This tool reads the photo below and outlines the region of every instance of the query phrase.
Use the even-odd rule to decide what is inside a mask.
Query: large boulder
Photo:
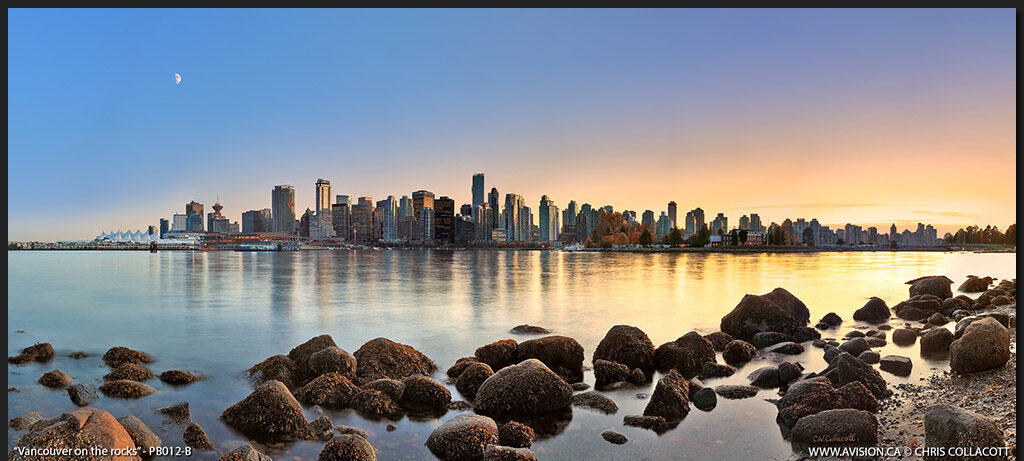
[[[524,341],[518,344],[519,360],[536,359],[542,362],[554,372],[570,383],[583,381],[583,371],[584,349],[575,339],[563,336],[549,336],[541,338]]]
[[[721,320],[721,330],[735,338],[750,341],[757,332],[771,331],[790,334],[798,327],[806,326],[809,320],[809,311],[803,302],[784,289],[777,288],[770,293],[763,295],[745,295],[738,305]]]
[[[863,352],[869,350],[870,347],[864,338],[854,338],[845,342],[839,346],[839,350],[846,352],[856,357]]]
[[[105,396],[124,399],[135,399],[150,395],[157,390],[140,382],[129,380],[116,380],[107,382],[100,386],[99,389]]]
[[[183,385],[192,383],[199,380],[201,377],[184,370],[168,370],[159,375],[160,380],[166,383],[174,385]]]
[[[775,388],[780,386],[779,368],[775,366],[765,366],[754,371],[748,375],[748,379],[750,379],[753,386],[764,388]]]
[[[811,446],[874,446],[878,441],[878,422],[876,416],[868,411],[852,409],[832,409],[806,416],[798,420],[791,433],[791,440],[796,443]]]
[[[622,364],[601,359],[598,359],[593,362],[593,370],[595,377],[595,386],[601,387],[620,382],[630,382],[632,375],[631,370],[626,366]]]
[[[924,423],[925,427],[925,447],[930,448],[944,447],[948,449],[953,447],[972,448],[995,447],[1005,447],[1005,442],[1002,431],[994,422],[982,415],[946,404],[937,404],[928,408],[925,413]]]
[[[854,320],[863,321],[871,323],[879,323],[883,322],[891,317],[891,313],[884,300],[877,297],[871,297],[864,306],[854,312],[853,316]]]
[[[520,448],[530,447],[533,443],[535,436],[535,431],[530,427],[524,424],[514,421],[509,421],[499,427],[499,438],[502,445],[511,447]]]
[[[151,379],[155,376],[154,372],[146,366],[135,363],[123,363],[117,367],[111,372],[103,377],[104,381],[124,380],[143,381]]]
[[[39,378],[38,382],[44,386],[54,388],[63,388],[68,386],[72,381],[72,377],[60,370],[55,370],[45,373]]]
[[[917,330],[898,328],[894,330],[893,329],[892,340],[894,344],[903,346],[912,345],[917,340],[918,334]]]
[[[317,405],[329,409],[341,409],[348,408],[351,400],[361,389],[355,385],[345,376],[339,373],[332,372],[321,375],[314,379],[298,390],[295,394],[296,399],[309,405]]]
[[[474,399],[476,410],[482,413],[500,415],[520,415],[524,416],[541,415],[563,409],[571,404],[572,387],[538,359],[528,359],[518,364],[503,368],[481,384]]]
[[[518,362],[518,343],[514,340],[510,339],[506,339],[482,346],[475,351],[475,356],[479,361],[488,365],[492,371],[500,369]]]
[[[958,289],[958,291],[966,293],[977,293],[986,291],[993,281],[992,277],[986,277],[968,276],[968,278]]]
[[[481,384],[494,374],[492,368],[485,363],[471,363],[455,380],[455,385],[457,390],[462,394],[470,398],[474,397]]]
[[[762,349],[779,343],[788,342],[793,342],[794,338],[790,335],[776,332],[759,332],[752,337],[750,343],[759,349]]]
[[[331,336],[327,334],[324,334],[310,339],[303,343],[295,347],[289,352],[288,356],[296,365],[298,369],[305,374],[308,373],[308,362],[314,354],[329,347],[338,347]]]
[[[436,428],[428,437],[425,444],[435,456],[444,460],[481,460],[488,445],[495,445],[499,443],[499,433],[497,425],[491,418],[485,416],[473,414],[460,414],[447,421]]]
[[[717,377],[725,377],[730,376],[736,372],[736,367],[726,364],[720,364],[711,362],[707,362],[703,365],[700,376],[704,378]]]
[[[684,377],[693,377],[700,373],[706,362],[716,363],[716,355],[714,346],[711,341],[694,331],[692,331],[673,341],[666,343],[658,347],[654,354],[654,362],[658,370],[664,372],[673,369],[678,370]]]
[[[48,362],[50,360],[54,357],[54,349],[50,343],[40,343],[24,348],[19,355],[8,357],[8,362],[12,364],[22,364],[34,361],[42,363]]]
[[[430,376],[436,369],[436,365],[426,356],[411,346],[397,343],[385,338],[376,338],[362,345],[354,354],[357,361],[356,384],[364,384],[382,378],[399,379],[416,374]]]
[[[950,346],[954,340],[954,334],[945,328],[938,327],[930,329],[920,340],[920,350],[922,355],[935,356],[943,356],[948,354]]]
[[[715,351],[723,351],[729,342],[733,341],[735,338],[728,334],[720,331],[718,331],[705,335],[705,339],[709,340],[712,344]]]
[[[257,386],[266,382],[273,381],[278,381],[282,383],[290,389],[294,388],[296,384],[296,368],[295,364],[289,357],[282,355],[276,355],[268,358],[252,367],[248,371],[248,375],[253,384]]]
[[[734,366],[748,362],[757,354],[757,349],[751,344],[742,340],[734,340],[728,344],[722,355],[724,360],[729,364]]]
[[[451,402],[451,392],[441,384],[428,377],[420,375],[414,375],[400,379],[405,386],[400,402],[403,407],[418,410],[441,411],[446,409]]]
[[[278,381],[268,381],[260,386],[248,396],[222,412],[220,419],[228,425],[248,436],[267,441],[288,440],[303,436],[308,428],[301,406],[284,384]]]
[[[983,318],[968,325],[960,338],[952,342],[950,346],[950,369],[959,373],[972,373],[1002,367],[1010,359],[1010,338],[1009,331],[996,320],[990,317]]]
[[[227,453],[222,456],[218,461],[274,461],[270,457],[258,451],[251,444],[246,443]]]
[[[318,456],[318,461],[372,461],[376,460],[376,451],[368,441],[362,436],[351,434],[341,434],[334,437],[324,445]]]
[[[647,416],[660,416],[669,421],[683,418],[689,411],[689,397],[688,381],[676,370],[672,370],[658,381],[643,414]]]
[[[909,376],[912,369],[912,362],[910,358],[902,356],[893,355],[889,355],[884,357],[880,358],[879,365],[880,369],[898,376]]]
[[[135,444],[139,451],[140,456],[145,456],[148,454],[157,454],[155,450],[162,445],[162,440],[144,423],[133,415],[128,415],[117,419],[118,423],[126,430]]]
[[[834,387],[840,387],[852,382],[858,381],[862,384],[878,399],[891,395],[886,383],[877,370],[848,353],[842,352],[834,358],[820,374],[828,379]]]
[[[951,284],[954,282],[945,276],[927,276],[905,282],[906,284],[911,285],[909,289],[910,297],[927,294],[936,296],[942,300],[952,297]]]
[[[350,402],[351,407],[361,414],[377,417],[396,419],[401,418],[402,410],[396,401],[383,391],[375,389],[365,389],[353,396]]]
[[[777,420],[787,431],[802,417],[830,409],[841,408],[841,398],[835,388],[827,378],[821,377],[816,377],[809,379],[798,381],[792,384],[787,391],[777,402],[779,413]]]
[[[104,362],[111,368],[116,368],[124,363],[148,363],[152,362],[151,356],[143,352],[120,346],[116,346],[109,349],[102,357]]]
[[[79,408],[66,412],[54,420],[41,421],[33,425],[31,430],[20,439],[8,456],[8,460],[27,461],[65,459],[84,459],[83,455],[62,457],[38,455],[41,450],[84,450],[85,453],[104,452],[109,454],[88,456],[89,460],[110,461],[127,461],[142,460],[139,456],[133,454],[136,448],[135,443],[123,426],[108,412],[94,408]]]
[[[206,451],[215,449],[202,428],[197,422],[190,421],[183,433],[183,439],[186,445],[196,450]]]
[[[610,329],[594,351],[593,360],[601,359],[624,364],[630,369],[639,368],[646,373],[653,372],[655,360],[655,351],[653,343],[643,331],[637,327],[625,325],[616,325]]]
[[[355,379],[357,363],[355,357],[339,347],[335,346],[330,346],[313,353],[305,362],[305,368],[304,373],[307,378],[314,378],[329,373],[338,373],[350,380]]]
[[[611,399],[596,391],[587,391],[573,395],[572,400],[572,405],[592,408],[601,411],[607,414],[617,413],[618,409],[617,404]]]

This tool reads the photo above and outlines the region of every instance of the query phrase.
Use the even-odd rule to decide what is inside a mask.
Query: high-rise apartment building
[[[473,175],[472,180],[472,206],[475,207],[485,203],[485,179],[483,173],[478,173]]]
[[[293,186],[289,185],[279,185],[274,187],[272,194],[272,232],[279,233],[291,234],[295,233],[295,222],[296,218],[295,207],[295,190]]]
[[[671,227],[673,228],[677,227],[677,204],[673,201],[669,201],[667,209],[667,215],[671,223]]]
[[[420,219],[420,212],[424,207],[428,207],[433,210],[435,208],[434,201],[434,195],[432,192],[424,190],[419,190],[412,193],[414,217],[418,220]]]
[[[258,210],[250,210],[242,213],[241,233],[258,233],[271,232],[272,224],[272,210],[268,208]]]
[[[434,239],[444,243],[453,243],[455,236],[455,204],[454,200],[444,196],[434,200],[434,214],[435,226]]]
[[[351,224],[352,240],[358,242],[369,242],[373,240],[373,215],[374,207],[371,197],[360,197],[357,203],[352,205],[351,214]]]

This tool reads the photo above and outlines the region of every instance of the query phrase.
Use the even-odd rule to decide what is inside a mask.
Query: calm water
[[[220,451],[231,450],[245,440],[217,420],[220,412],[252,391],[244,377],[245,369],[271,355],[284,353],[313,336],[329,332],[341,347],[352,353],[367,340],[382,336],[417,347],[440,366],[435,378],[443,382],[445,369],[483,344],[511,337],[509,328],[527,322],[576,339],[585,347],[587,366],[598,342],[613,324],[631,324],[643,329],[657,346],[693,330],[706,333],[718,330],[719,321],[746,293],[761,294],[781,285],[808,304],[813,323],[832,310],[846,320],[840,329],[824,332],[823,337],[840,337],[853,327],[852,312],[874,295],[892,305],[908,297],[906,281],[923,275],[946,274],[958,284],[969,274],[1015,278],[1016,254],[878,252],[799,254],[640,254],[478,251],[365,250],[268,253],[206,252],[8,252],[8,356],[38,341],[52,342],[58,356],[51,363],[9,366],[9,384],[22,390],[8,395],[8,418],[35,410],[49,418],[74,407],[63,391],[48,390],[35,382],[42,373],[58,367],[79,381],[100,385],[107,370],[100,357],[110,346],[121,345],[143,350],[154,357],[153,370],[186,369],[205,374],[207,379],[183,388],[172,388],[155,379],[147,383],[160,391],[137,402],[102,398],[95,405],[118,417],[132,413],[151,426],[167,445],[182,445],[182,427],[166,424],[154,410],[187,399],[194,417]],[[533,448],[542,459],[754,459],[791,457],[792,449],[775,424],[774,390],[764,390],[755,398],[736,401],[720,400],[717,408],[707,413],[695,409],[673,430],[661,435],[621,425],[623,415],[641,414],[647,401],[635,396],[653,390],[653,385],[606,393],[621,407],[613,416],[576,407],[565,431],[535,442]],[[349,411],[327,413],[335,422],[365,429],[381,460],[431,458],[423,443],[432,429],[458,412],[450,412],[439,420],[400,420],[395,432],[385,432],[386,421],[369,421]],[[748,364],[730,378],[706,380],[705,384],[748,383],[745,375],[769,361],[796,359],[812,372],[824,368],[821,351],[808,345],[806,353],[792,357],[763,357]],[[914,381],[945,362],[927,362],[919,357],[918,348],[889,345],[880,351],[913,357],[915,374],[905,379],[882,372],[890,383]],[[314,459],[323,443],[299,442],[270,452],[275,459]],[[631,442],[618,447],[601,440],[600,432],[611,427],[627,435]],[[77,361],[66,357],[72,351],[86,351],[91,357]],[[9,430],[8,451],[21,434]]]

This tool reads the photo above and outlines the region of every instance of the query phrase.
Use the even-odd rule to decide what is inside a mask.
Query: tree
[[[740,230],[739,235],[739,239],[740,243],[744,244],[747,242],[748,238],[748,231],[746,230]]]
[[[1004,243],[1011,245],[1016,246],[1017,242],[1016,231],[1016,223],[1010,225],[1007,229],[1006,233],[1004,236]]]
[[[711,233],[706,224],[705,224],[695,233],[691,236],[688,243],[692,246],[698,247],[702,247],[710,243],[710,237]]]
[[[665,242],[670,245],[675,246],[681,245],[684,241],[678,228],[674,228],[665,238]]]
[[[812,229],[809,227],[804,229],[802,233],[802,241],[804,245],[809,246],[813,246],[814,240],[814,234]]]
[[[640,236],[638,241],[639,245],[646,247],[652,245],[653,241],[653,237],[649,229],[644,228]]]

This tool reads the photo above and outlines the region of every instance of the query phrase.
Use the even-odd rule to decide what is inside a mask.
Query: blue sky
[[[379,199],[425,189],[468,203],[471,174],[482,171],[499,191],[522,193],[531,206],[547,193],[562,207],[570,200],[660,212],[668,201],[737,217],[755,211],[772,220],[816,216],[824,222],[913,222],[1007,224],[1015,221],[1016,12],[1012,10],[152,10],[8,10],[8,239],[79,239],[114,229],[141,228],[179,211],[192,199],[211,206],[218,198],[234,221],[247,209],[268,207],[274,184],[296,185],[299,211],[312,206],[314,180],[331,179],[335,192]],[[984,184],[958,167],[969,158],[986,172]]]

